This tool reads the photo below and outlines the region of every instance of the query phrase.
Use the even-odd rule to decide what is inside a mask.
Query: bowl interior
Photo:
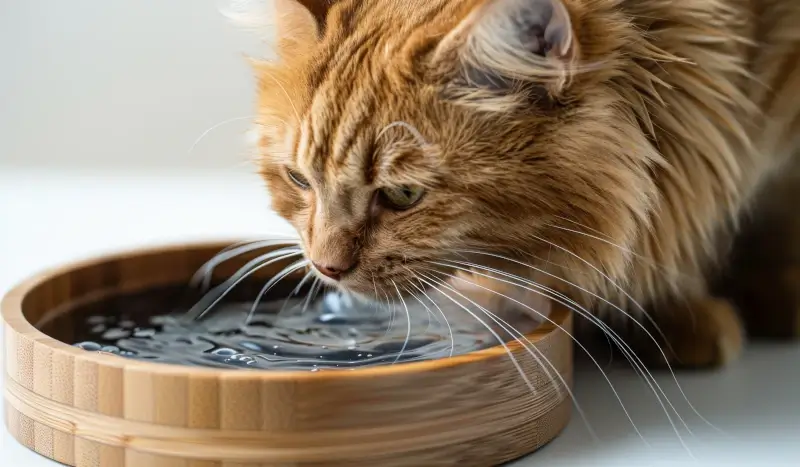
[[[518,337],[496,323],[489,329],[459,310],[447,310],[447,304],[436,305],[438,315],[422,301],[399,310],[373,309],[342,319],[344,315],[329,313],[328,299],[302,300],[306,296],[314,296],[310,281],[302,281],[305,271],[298,271],[277,282],[259,301],[267,311],[260,311],[249,325],[246,311],[260,294],[265,283],[293,261],[279,261],[256,272],[246,280],[229,289],[224,286],[237,271],[267,249],[261,249],[234,257],[216,266],[208,276],[208,287],[188,286],[192,276],[226,245],[182,249],[165,249],[103,259],[52,273],[24,297],[22,308],[25,318],[44,334],[66,344],[83,344],[85,349],[120,355],[143,361],[229,369],[295,370],[348,369],[433,360],[476,352],[498,346],[500,340],[513,343]],[[227,293],[203,321],[187,320],[187,312],[195,305],[210,300],[205,291],[216,289]],[[514,324],[522,329],[521,333],[530,334],[538,324],[525,317]],[[297,291],[292,307],[285,300]]]

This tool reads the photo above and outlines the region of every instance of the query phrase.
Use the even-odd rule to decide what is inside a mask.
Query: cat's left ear
[[[440,69],[451,67],[455,63],[461,79],[466,85],[496,90],[522,82],[535,82],[546,83],[556,91],[567,81],[571,65],[578,57],[578,47],[570,13],[562,0],[484,0],[471,10],[438,44],[432,55],[432,63]]]

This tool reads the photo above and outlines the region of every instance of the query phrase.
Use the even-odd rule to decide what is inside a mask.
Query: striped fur
[[[342,286],[362,294],[393,290],[392,281],[403,286],[435,258],[455,258],[460,250],[488,250],[538,264],[588,290],[631,308],[631,300],[652,305],[703,300],[708,292],[706,277],[723,260],[740,218],[777,169],[797,158],[800,118],[800,3],[786,0],[563,0],[571,29],[569,53],[524,59],[511,52],[488,56],[472,43],[506,40],[489,32],[476,39],[476,11],[491,4],[556,3],[560,0],[276,0],[278,60],[253,61],[259,84],[260,169],[269,187],[276,211],[298,227],[308,255],[317,262],[356,256],[359,266],[343,278]],[[404,184],[424,185],[428,191],[423,203],[408,212],[374,212],[368,208],[376,188]],[[482,86],[471,77],[474,71],[489,76],[500,67],[508,79],[499,86]],[[288,166],[310,179],[312,191],[298,190],[285,175]]]

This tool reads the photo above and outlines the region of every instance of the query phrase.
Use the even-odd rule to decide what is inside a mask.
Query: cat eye
[[[310,184],[307,179],[301,174],[291,169],[287,168],[287,174],[290,180],[303,190],[307,190],[310,188]]]
[[[405,185],[396,187],[383,188],[379,190],[379,196],[382,203],[389,208],[396,210],[406,210],[416,205],[422,198],[425,193],[424,187]]]

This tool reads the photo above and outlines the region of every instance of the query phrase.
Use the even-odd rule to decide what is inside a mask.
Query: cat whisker
[[[476,250],[463,250],[464,252],[484,255],[501,259],[523,266],[557,280],[570,286],[594,298],[618,311],[646,332],[650,339],[655,343],[665,360],[667,359],[666,354],[661,346],[649,330],[630,314],[619,306],[579,285],[573,282],[524,262],[518,260],[494,253],[489,253]],[[669,347],[668,340],[663,332],[648,313],[637,303],[643,314],[654,327],[656,331]],[[629,296],[606,275],[586,261],[572,253],[576,257],[597,271],[610,281],[624,293]],[[560,248],[556,244],[542,240],[555,247]],[[678,383],[676,377],[674,382]]]
[[[385,310],[390,312],[390,320],[384,333],[380,338],[374,338],[367,342],[371,343],[380,341],[386,339],[392,329],[394,325],[395,312],[394,301],[390,305],[389,296],[384,289],[380,291],[383,295],[386,303]],[[376,313],[381,311],[381,307],[376,307],[375,311]],[[378,303],[382,306],[382,301]]]
[[[399,361],[407,346],[409,342],[411,335],[411,320],[410,313],[407,306],[397,285],[393,279],[391,281],[397,292],[397,296],[401,301],[406,314],[407,320],[407,328],[406,337],[402,347],[394,361],[393,364],[395,364]]]
[[[673,368],[663,348],[658,341],[653,335],[643,324],[636,320],[618,306],[613,307],[630,318],[636,326],[640,328],[656,346],[660,354],[664,360],[674,382],[683,399],[696,416],[708,426],[718,431],[722,431],[703,416],[689,400],[678,380]],[[657,332],[669,347],[669,341],[655,321],[639,302],[634,299],[631,295],[608,276],[598,268],[578,255],[563,247],[536,236],[534,238],[549,244],[553,247],[565,252],[574,257],[594,270],[603,277],[615,288],[634,304],[646,319],[653,325]]]
[[[455,345],[453,331],[451,325],[444,312],[438,304],[429,295],[423,288],[416,285],[412,283],[437,309],[441,315],[448,329],[450,340],[450,350],[449,357],[453,358],[454,350]],[[420,279],[415,273],[415,278],[419,281]]]
[[[257,117],[256,115],[245,116],[235,117],[228,119],[222,121],[210,127],[203,132],[195,141],[191,146],[187,152],[187,154],[191,154],[200,142],[210,133],[216,129],[227,124],[232,123],[238,121],[247,120],[251,120]]]
[[[636,356],[632,349],[612,328],[575,301],[555,290],[524,278],[510,273],[478,264],[469,262],[446,260],[449,264],[442,264],[441,266],[454,268],[506,283],[538,293],[543,290],[561,299],[556,301],[562,305],[579,307],[581,316],[597,326],[609,337],[613,339],[624,355],[631,355]],[[637,370],[641,369],[643,377],[647,376],[646,381],[655,380],[642,361],[637,356],[635,360],[627,358],[633,367]],[[459,264],[466,267],[480,269],[509,278],[534,287],[538,290],[532,290],[522,285],[462,267],[454,266]],[[666,397],[664,391],[658,386],[660,393]],[[638,323],[633,317],[628,315],[631,321]],[[667,398],[669,406],[674,408]],[[576,285],[580,290],[586,290],[581,288]],[[689,428],[683,423],[690,432]]]
[[[294,99],[290,96],[284,85],[274,76],[270,73],[265,70],[262,70],[262,75],[267,77],[273,81],[281,90],[286,98],[294,113],[298,123],[303,121],[298,110],[294,103]]]
[[[425,308],[426,312],[428,318],[426,327],[422,334],[427,334],[430,330],[434,320],[435,320],[437,324],[441,324],[437,317],[435,317],[428,307],[427,309],[425,304],[421,302],[417,296],[413,294],[409,288],[405,286],[402,286],[403,291],[406,295],[411,297],[417,300]]]
[[[304,302],[303,308],[300,314],[305,314],[307,310],[309,305],[313,300],[314,296],[316,295],[317,291],[320,286],[321,282],[319,278],[315,276],[313,283],[309,292]]]
[[[616,289],[626,297],[648,321],[652,325],[655,327],[660,336],[666,341],[668,340],[655,321],[639,302],[634,299],[632,295],[619,285],[610,277],[590,262],[571,251],[561,246],[540,237],[533,236],[538,240],[548,244],[555,248],[564,252],[575,258],[598,273]],[[642,325],[641,327],[650,337],[657,346],[665,360],[667,360],[666,354],[658,342],[646,328]],[[627,315],[630,319],[634,319],[630,315],[617,306],[614,308]]]
[[[402,121],[396,121],[385,126],[379,133],[376,139],[380,139],[389,129],[396,127],[401,127],[405,129],[414,136],[418,143],[422,147],[426,147],[430,145],[427,140],[417,128],[410,124],[406,122]]]
[[[284,301],[282,306],[277,315],[283,314],[289,301],[298,294],[307,281],[314,275],[314,271],[310,270],[302,279],[289,295],[287,297]],[[316,284],[316,278],[314,282]]]
[[[565,306],[599,328],[607,337],[611,338],[636,371],[640,374],[655,396],[658,402],[676,433],[683,446],[690,452],[683,440],[671,416],[667,406],[673,411],[685,429],[691,434],[691,430],[653,376],[633,350],[614,330],[575,301],[555,290],[524,278],[492,268],[472,263],[466,263],[471,267],[485,270],[498,275],[509,277],[515,280],[532,286],[537,289],[530,288],[515,282],[505,280],[462,267],[457,266],[458,262],[448,261],[457,265],[432,263],[433,264],[446,267],[453,268],[512,285],[536,293]],[[597,361],[583,345],[575,341],[603,374],[609,384],[611,384]],[[633,425],[633,423],[620,398],[616,398]]]
[[[190,285],[194,287],[201,285],[203,290],[207,290],[210,284],[212,274],[214,269],[222,263],[243,254],[260,249],[278,245],[295,246],[299,240],[293,239],[283,239],[275,238],[275,239],[241,242],[227,247],[218,253],[200,267],[190,280]]]
[[[435,318],[438,324],[441,325],[441,321],[436,317],[426,303],[409,289],[404,287],[407,293],[418,301],[426,310],[430,316]],[[449,322],[443,312],[442,317],[444,318],[444,322],[448,329],[450,343],[449,358],[453,357],[455,344],[452,329]],[[411,283],[411,285],[424,293],[424,290],[419,288],[416,284]],[[430,322],[428,329],[426,332],[430,330]],[[414,279],[419,280],[416,275]],[[439,307],[433,302],[435,306]]]
[[[596,234],[606,238],[608,240],[613,239],[599,230],[564,216],[556,215],[551,215],[554,217],[573,224],[579,227],[585,228],[589,231],[593,232]]]
[[[552,224],[545,224],[546,226],[560,230],[573,233],[597,240],[614,247],[636,259],[642,263],[660,272],[665,275],[673,275],[684,276],[686,275],[677,270],[660,265],[651,259],[646,257],[620,245],[602,237],[573,229]]]
[[[317,294],[318,296],[319,291],[325,288],[325,284],[320,280],[316,285],[311,295],[312,295],[311,301],[313,302],[316,298]]]
[[[434,283],[420,275],[418,279],[450,300],[456,305],[462,309],[487,329],[504,349],[508,355],[510,360],[530,390],[535,394],[537,391],[527,376],[511,350],[506,343],[494,329],[477,315],[464,305],[445,292]]]
[[[261,300],[276,284],[286,277],[298,270],[306,266],[310,263],[308,259],[301,259],[286,267],[271,278],[262,288],[259,292],[250,310],[246,319],[246,323],[249,324],[256,311]]]
[[[618,392],[609,378],[602,368],[585,346],[581,343],[569,332],[546,315],[536,310],[530,306],[492,289],[452,274],[442,272],[434,269],[429,269],[433,272],[453,279],[461,281],[488,291],[513,302],[531,311],[541,319],[554,325],[563,332],[581,348],[598,368],[614,394],[624,413],[631,424],[634,430],[646,445],[650,445],[648,443],[632,419]],[[573,401],[587,428],[594,439],[599,440],[596,435],[583,411],[566,382],[551,362],[547,361],[550,368],[558,374],[560,379]],[[527,341],[530,346],[535,348],[534,344],[523,334],[501,318],[495,315],[493,318],[503,323],[515,331],[520,336]],[[548,369],[544,367],[543,368],[551,379],[553,378]],[[544,294],[540,294],[548,298],[552,298]],[[537,360],[541,366],[541,361]]]
[[[222,284],[211,291],[188,311],[187,316],[194,316],[194,319],[201,319],[204,315],[224,298],[234,288],[248,277],[259,270],[276,262],[303,254],[299,249],[285,248],[283,249],[275,250],[261,256],[249,262],[241,268],[230,278]],[[214,295],[218,292],[210,304],[204,306],[200,306],[208,296]]]

